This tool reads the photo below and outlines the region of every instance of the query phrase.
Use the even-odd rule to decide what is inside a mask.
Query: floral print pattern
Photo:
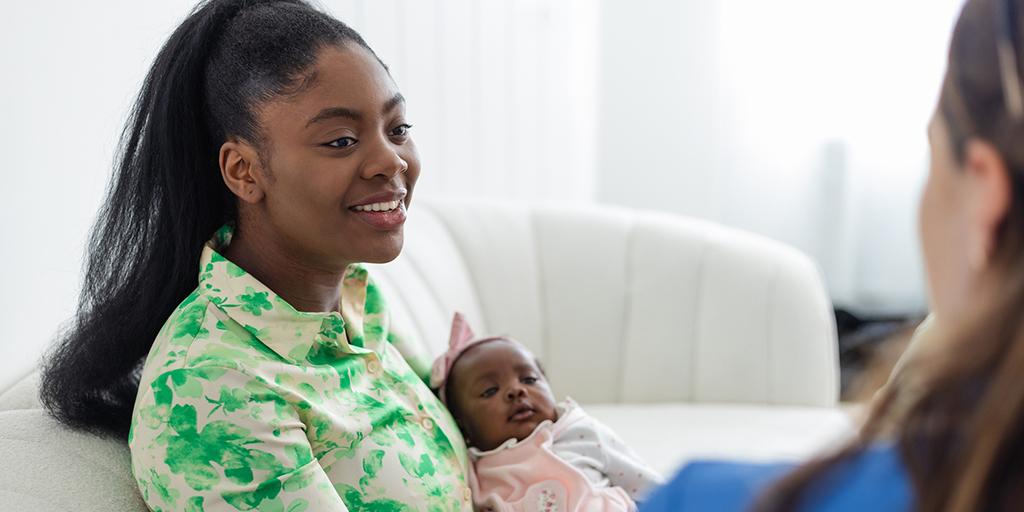
[[[466,446],[451,416],[424,384],[428,367],[417,347],[403,347],[403,341],[390,330],[386,301],[361,265],[350,266],[343,279],[340,312],[310,313],[298,311],[217,251],[230,243],[231,229],[222,227],[202,253],[198,288],[179,305],[161,330],[145,362],[129,436],[134,474],[146,503],[155,511],[194,511],[251,510],[271,512],[327,511],[419,511],[442,512],[472,509],[467,482]]]

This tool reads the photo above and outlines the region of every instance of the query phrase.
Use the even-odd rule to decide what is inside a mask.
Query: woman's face
[[[921,239],[929,287],[931,307],[940,319],[965,310],[973,283],[968,243],[968,228],[966,202],[963,194],[965,175],[961,170],[953,152],[944,119],[937,113],[933,117],[928,130],[930,145],[930,170],[920,204],[919,218]]]
[[[338,268],[353,262],[384,263],[397,257],[403,245],[403,223],[421,167],[405,116],[405,103],[388,73],[370,52],[353,43],[342,48],[329,47],[322,50],[298,92],[266,102],[257,112],[264,140],[260,141],[260,156],[262,200],[245,205],[257,216],[251,229],[271,230],[270,236],[302,261],[324,268]]]

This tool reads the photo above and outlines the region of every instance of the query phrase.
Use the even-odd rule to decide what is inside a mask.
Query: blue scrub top
[[[839,512],[869,510],[873,512],[896,511],[909,511],[913,509],[913,496],[909,481],[897,450],[891,445],[879,445],[868,449],[839,465],[820,477],[806,493],[800,510],[812,511],[825,510]],[[640,507],[640,512],[733,511],[749,511],[761,492],[796,466],[792,464],[751,464],[707,461],[692,463],[686,466],[668,483],[652,492]]]

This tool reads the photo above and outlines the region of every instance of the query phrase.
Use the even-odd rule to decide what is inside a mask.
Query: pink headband
[[[502,339],[517,343],[504,336],[476,338],[464,316],[457,311],[453,318],[448,350],[437,358],[432,365],[430,380],[430,388],[437,390],[441,402],[447,405],[447,399],[445,389],[447,380],[450,374],[452,367],[456,361],[465,351],[474,346],[484,342]]]

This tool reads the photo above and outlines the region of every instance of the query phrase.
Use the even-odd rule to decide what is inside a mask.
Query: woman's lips
[[[386,231],[394,230],[402,226],[406,220],[407,216],[405,206],[403,201],[397,208],[387,211],[358,211],[350,209],[350,212],[371,226],[379,230]]]

